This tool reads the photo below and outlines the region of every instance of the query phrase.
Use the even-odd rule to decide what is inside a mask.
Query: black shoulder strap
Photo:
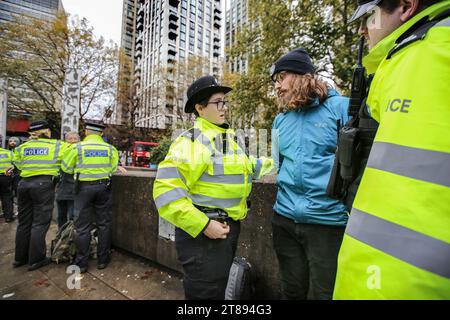
[[[413,26],[400,36],[396,41],[396,45],[388,54],[386,59],[390,59],[392,56],[394,54],[403,48],[419,40],[424,39],[428,31],[437,24],[441,21],[450,16],[450,8],[437,15],[434,19],[430,20],[428,16],[425,17],[416,22]]]

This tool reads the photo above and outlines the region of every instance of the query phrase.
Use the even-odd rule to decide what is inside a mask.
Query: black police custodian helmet
[[[103,132],[106,127],[102,121],[90,120],[86,120],[85,122],[86,130],[96,131],[99,132]]]
[[[273,81],[275,74],[279,73],[283,71],[287,71],[295,73],[302,75],[309,73],[314,74],[315,68],[313,64],[309,55],[306,50],[302,48],[298,48],[289,52],[277,60],[272,66],[270,70],[270,76]]]
[[[349,22],[350,23],[351,23],[358,19],[368,12],[380,3],[383,1],[381,0],[358,0],[358,7],[351,18]]]
[[[31,132],[45,129],[49,129],[50,128],[48,122],[44,120],[39,120],[32,122],[29,127],[28,131]]]
[[[200,102],[214,94],[221,92],[225,94],[232,90],[231,87],[221,86],[216,79],[212,76],[203,76],[194,81],[189,87],[187,91],[187,96],[188,100],[185,106],[185,112],[190,113],[194,112],[195,104]]]

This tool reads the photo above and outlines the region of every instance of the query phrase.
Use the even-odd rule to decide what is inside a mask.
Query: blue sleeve
[[[278,173],[279,170],[279,160],[280,162],[279,155],[279,131],[277,127],[277,122],[278,116],[277,116],[274,121],[272,128],[272,158],[274,162],[274,166],[276,169]]]
[[[350,99],[346,97],[342,99],[341,106],[340,111],[341,109],[341,116],[340,114],[341,123],[341,127],[348,123],[348,122],[351,118],[348,113]]]

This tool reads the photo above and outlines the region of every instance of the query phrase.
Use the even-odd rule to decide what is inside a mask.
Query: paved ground
[[[15,234],[17,222],[8,224],[0,217],[0,300],[9,299],[21,300],[26,299],[58,300],[62,299],[87,300],[115,299],[124,300],[128,299],[151,300],[180,300],[184,298],[180,275],[163,269],[149,262],[120,251],[114,250],[112,254],[112,260],[107,269],[97,270],[95,261],[90,261],[89,271],[79,277],[81,289],[69,289],[67,283],[69,277],[76,278],[71,274],[66,274],[66,265],[62,264],[58,265],[52,264],[35,271],[29,272],[25,266],[15,269],[11,267],[14,257]],[[51,239],[56,233],[57,227],[53,222],[47,235],[47,244],[49,249]]]

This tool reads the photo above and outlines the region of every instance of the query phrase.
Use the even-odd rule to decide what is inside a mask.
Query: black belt
[[[26,177],[22,177],[23,180],[34,180],[43,179],[41,180],[46,179],[46,180],[48,179],[52,180],[54,176],[50,175],[35,175],[37,176]]]
[[[86,181],[80,181],[78,182],[82,185],[94,185],[105,184],[105,185],[109,183],[109,179],[100,179],[102,180]]]

